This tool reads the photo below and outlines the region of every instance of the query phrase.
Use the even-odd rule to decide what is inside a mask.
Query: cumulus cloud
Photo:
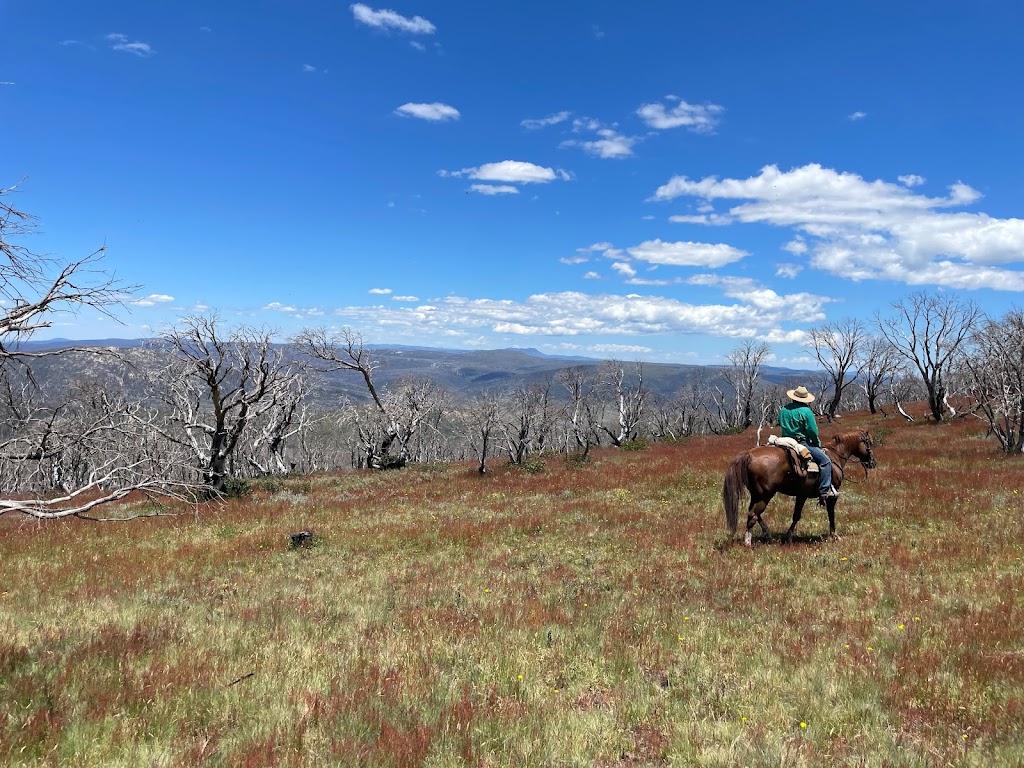
[[[402,302],[419,302],[420,300],[418,297],[410,295],[404,295],[400,296],[396,295],[391,297],[393,301]]]
[[[481,181],[515,183],[525,184],[530,183],[547,183],[558,179],[567,180],[572,177],[565,171],[522,161],[505,160],[499,162],[487,163],[478,167],[467,168],[456,171],[438,171],[442,177],[466,177]]]
[[[654,334],[708,333],[717,336],[735,338],[778,336],[792,332],[784,327],[794,322],[817,323],[825,318],[823,308],[831,299],[808,293],[781,295],[750,280],[706,275],[689,281],[720,289],[731,301],[702,305],[656,296],[602,294],[594,295],[578,292],[557,292],[536,294],[523,301],[495,299],[475,299],[453,296],[432,300],[430,304],[413,307],[384,306],[339,308],[334,315],[365,330],[386,327],[392,336],[426,337],[457,334],[468,336],[486,332],[511,335],[562,336],[638,336]]]
[[[106,35],[106,39],[111,45],[112,50],[129,53],[146,59],[157,52],[147,43],[138,41],[130,41],[126,35],[119,33],[111,33]]]
[[[897,177],[900,182],[906,186],[909,187],[919,186],[925,183],[925,178],[916,174],[909,174],[903,175]]]
[[[435,25],[423,17],[417,16],[409,18],[389,9],[375,10],[362,3],[351,4],[350,8],[356,21],[378,29],[389,30],[395,30],[412,34],[433,34],[436,30]]]
[[[395,114],[406,117],[412,117],[435,122],[442,122],[460,119],[460,114],[459,110],[449,105],[438,102],[431,103],[405,103],[394,110]]]
[[[521,121],[521,125],[528,129],[533,130],[561,123],[565,121],[571,116],[571,112],[567,111],[562,111],[543,118],[533,119],[525,119]]]
[[[615,126],[606,126],[594,118],[576,118],[573,122],[573,133],[592,132],[598,137],[594,139],[571,139],[561,142],[560,147],[577,147],[594,156],[604,159],[618,159],[633,156],[633,146],[643,138],[638,136],[627,136],[618,132]]]
[[[667,99],[671,106],[661,103],[653,103],[645,104],[638,108],[636,113],[651,129],[664,130],[682,127],[695,133],[706,134],[713,133],[725,108],[716,104],[695,105],[670,95]]]
[[[946,197],[931,197],[914,193],[908,187],[880,180],[868,181],[854,173],[843,173],[814,164],[783,172],[775,165],[764,167],[758,175],[745,179],[731,179],[674,177],[654,193],[654,200],[671,200],[682,196],[739,201],[728,213],[737,222],[767,224],[795,229],[805,240],[812,266],[852,280],[883,279],[914,285],[935,285],[961,289],[989,288],[1024,292],[1024,220],[1017,218],[996,218],[986,214],[952,210],[978,202],[981,194],[961,181],[949,186]]]
[[[664,242],[659,239],[654,239],[626,249],[633,258],[653,264],[677,266],[698,266],[715,268],[737,261],[747,256],[748,252],[726,244],[714,244],[685,241],[675,242]]]
[[[867,117],[867,113],[862,111],[856,111],[848,115],[848,120],[853,121],[858,121],[863,119]]]
[[[369,294],[374,295],[389,295],[393,293],[392,289],[388,288],[373,288],[368,291]]]

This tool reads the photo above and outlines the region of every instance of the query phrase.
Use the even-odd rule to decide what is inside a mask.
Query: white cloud
[[[856,111],[848,115],[848,120],[853,121],[858,121],[863,119],[867,117],[867,113],[862,111]]]
[[[393,301],[402,302],[419,302],[420,300],[417,296],[407,295],[400,296],[396,295],[391,297]]]
[[[802,271],[803,267],[800,265],[789,263],[781,263],[776,265],[776,270],[775,274],[780,277],[792,279],[797,277]]]
[[[618,132],[614,126],[606,126],[596,119],[583,117],[573,120],[573,133],[594,132],[599,138],[590,140],[572,139],[564,141],[559,146],[564,147],[579,147],[589,154],[604,159],[618,159],[633,156],[633,146],[643,138],[638,136],[627,136]]]
[[[14,82],[10,81],[0,81],[0,86],[14,86],[15,84]]]
[[[728,212],[736,221],[794,228],[805,240],[812,266],[851,280],[886,279],[913,285],[935,285],[961,289],[989,288],[1024,292],[1024,220],[1016,218],[998,219],[983,213],[945,210],[969,205],[979,200],[981,194],[961,181],[950,185],[947,197],[930,197],[914,193],[905,186],[879,180],[868,181],[854,173],[843,173],[814,164],[783,172],[776,166],[765,166],[758,175],[745,179],[708,177],[695,181],[683,176],[674,177],[655,192],[654,200],[669,200],[683,196],[740,201]]]
[[[521,121],[521,125],[526,128],[532,130],[538,129],[544,127],[561,123],[565,121],[571,116],[571,112],[567,111],[562,111],[543,118],[535,119],[525,119]]]
[[[519,194],[519,189],[510,185],[474,184],[469,187],[470,191],[489,196],[512,194]]]
[[[601,279],[601,275],[595,271],[588,271],[583,275],[583,279],[594,280]]]
[[[903,175],[897,177],[901,183],[908,187],[912,187],[919,186],[925,183],[925,178],[916,174],[909,174]]]
[[[310,73],[318,71],[318,68],[312,65],[304,64],[302,70],[304,72]]]
[[[714,104],[695,105],[669,95],[668,100],[677,102],[670,109],[661,103],[644,104],[636,110],[636,114],[641,117],[648,126],[657,130],[662,130],[683,127],[695,133],[708,134],[713,133],[720,120],[720,116],[724,111],[724,107]]]
[[[357,3],[350,6],[354,17],[359,22],[380,29],[392,29],[413,34],[433,34],[436,30],[435,25],[423,17],[417,16],[407,18],[390,9],[375,10],[362,3]]]
[[[636,270],[631,265],[626,262],[614,262],[611,266],[613,270],[614,270],[624,277],[631,278],[636,276]]]
[[[805,255],[809,250],[807,243],[802,237],[798,235],[793,240],[786,243],[782,246],[782,250],[784,250],[795,255]]]
[[[373,295],[390,295],[393,291],[389,288],[372,288],[367,292]]]
[[[129,53],[141,57],[148,58],[157,52],[147,43],[136,41],[131,43],[125,34],[115,33],[106,34],[106,38],[111,44],[112,50]]]
[[[523,301],[466,298],[451,296],[416,307],[380,306],[340,308],[334,312],[336,316],[363,329],[365,333],[384,327],[392,337],[423,338],[455,333],[471,336],[483,332],[512,335],[563,336],[637,336],[659,334],[707,333],[716,336],[734,338],[780,336],[793,332],[784,328],[789,323],[818,323],[825,318],[823,307],[831,300],[808,293],[780,295],[749,280],[706,275],[687,281],[720,289],[731,301],[707,305],[692,304],[665,297],[637,295],[593,295],[577,292],[560,292],[536,294]]]
[[[488,163],[477,167],[467,168],[457,171],[438,171],[442,177],[466,177],[481,181],[515,183],[547,183],[559,178],[565,181],[572,177],[566,172],[522,161],[505,160],[500,162]]]
[[[271,302],[261,308],[264,310],[275,311],[286,313],[295,313],[299,311],[293,306],[283,304],[279,302]]]
[[[659,239],[647,241],[626,250],[633,258],[650,263],[663,265],[717,267],[739,260],[750,254],[746,251],[724,244],[697,243],[688,241],[672,242],[664,242]]]
[[[685,215],[673,215],[669,217],[669,221],[675,223],[690,223],[717,226],[723,226],[733,223],[731,217],[724,215],[703,213],[705,214]]]
[[[607,258],[617,259],[621,257],[623,252],[619,249],[614,248],[612,243],[603,241],[588,246],[575,249],[578,256],[560,259],[561,262],[567,264],[575,264],[587,262],[592,258],[594,254],[600,253]]]
[[[133,306],[144,307],[150,307],[162,303],[174,302],[174,298],[172,296],[163,294],[150,294],[149,296],[143,297],[130,301],[129,304]]]
[[[395,114],[407,117],[414,117],[430,121],[439,122],[460,119],[460,114],[459,110],[449,105],[438,102],[431,103],[406,103],[395,109]]]
[[[633,145],[638,141],[638,137],[629,137],[618,133],[612,129],[599,129],[598,134],[601,138],[588,141],[570,140],[563,142],[562,146],[578,146],[591,155],[604,159],[613,159],[629,157],[633,155]]]
[[[426,51],[426,45],[416,40],[411,40],[413,41],[409,41],[410,46],[417,50],[421,51]]]

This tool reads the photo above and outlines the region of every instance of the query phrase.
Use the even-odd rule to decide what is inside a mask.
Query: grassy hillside
[[[633,452],[599,452],[582,467],[555,456],[528,471],[499,469],[481,478],[469,464],[288,479],[243,499],[178,517],[123,524],[61,523],[38,525],[0,517],[0,763],[86,766],[307,766],[640,766],[644,765],[775,766],[1006,766],[1024,763],[1023,465],[1003,458],[970,420],[948,425],[905,424],[861,415],[844,421],[876,431],[879,468],[866,479],[854,472],[836,509],[841,542],[822,541],[828,522],[816,507],[805,512],[797,545],[757,542],[751,550],[727,539],[720,498],[721,478],[731,456],[754,443],[752,434],[700,439]],[[789,501],[775,500],[766,519],[779,531],[789,523]],[[313,548],[291,550],[288,534],[308,527],[317,533]]]

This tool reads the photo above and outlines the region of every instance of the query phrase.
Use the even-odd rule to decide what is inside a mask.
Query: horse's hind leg
[[[806,500],[806,497],[798,496],[795,501],[792,522],[786,534],[786,544],[792,544],[793,538],[793,534],[802,514],[802,509]]]
[[[755,523],[759,524],[763,531],[767,540],[771,541],[772,535],[771,531],[762,518],[762,514],[766,508],[771,497],[764,499],[756,499],[752,496],[748,514],[747,525],[744,542],[749,547],[752,542],[752,530]]]

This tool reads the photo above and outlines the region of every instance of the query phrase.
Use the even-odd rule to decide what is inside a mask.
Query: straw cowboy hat
[[[816,399],[814,395],[809,392],[805,387],[801,385],[795,389],[786,391],[789,398],[795,401],[803,403],[811,403]]]

